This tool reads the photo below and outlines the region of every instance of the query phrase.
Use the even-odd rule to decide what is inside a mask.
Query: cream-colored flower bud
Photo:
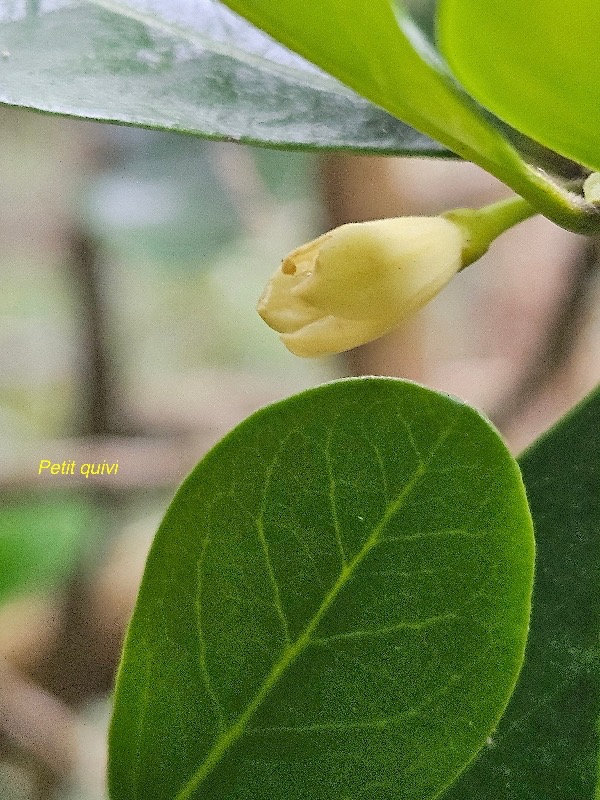
[[[464,265],[463,253],[469,242],[468,230],[457,222],[441,217],[404,217],[343,225],[292,252],[271,279],[258,305],[258,312],[268,325],[279,333],[283,342],[292,353],[303,357],[319,356],[341,352],[365,343],[391,331],[408,316],[427,303]]]

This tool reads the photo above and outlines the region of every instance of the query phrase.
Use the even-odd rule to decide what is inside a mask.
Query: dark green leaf
[[[448,155],[439,144],[414,131],[267,38],[214,0],[198,0],[194,3],[152,2],[66,2],[48,4],[47,10],[23,16],[21,5],[0,0],[0,102],[80,117],[193,133],[213,138],[304,148],[348,149],[367,152]]]
[[[112,800],[147,798],[154,800],[355,800],[428,800],[450,783],[484,743],[510,696],[522,658],[528,621],[533,555],[531,522],[518,469],[496,433],[475,411],[448,397],[398,380],[369,378],[328,384],[264,409],[241,424],[201,462],[177,493],[152,547],[121,664],[111,734],[110,789]]]
[[[600,696],[600,664],[598,640],[600,614],[600,390],[596,392],[520,458],[536,531],[537,563],[531,627],[524,667],[515,692],[490,746],[448,794],[446,800],[592,800],[598,797],[596,786],[598,771]]]
[[[440,0],[440,43],[456,75],[471,94],[502,119],[548,147],[593,169],[600,170],[600,18],[598,0],[581,0],[568,4],[561,0],[507,0],[486,4],[478,0]]]

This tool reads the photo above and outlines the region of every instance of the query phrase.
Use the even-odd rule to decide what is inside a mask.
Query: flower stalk
[[[268,284],[258,304],[258,312],[268,325],[279,333],[284,345],[295,355],[310,357],[339,353],[385,335],[434,297],[459,271],[482,256],[499,234],[537,212],[524,200],[516,197],[478,209],[456,209],[436,217],[404,217],[343,225],[298,248],[288,255]]]
[[[444,218],[452,221],[464,228],[465,240],[465,245],[463,249],[463,269],[482,257],[495,239],[508,229],[538,213],[527,201],[519,196],[515,196],[477,209],[463,208],[453,210],[440,215]]]

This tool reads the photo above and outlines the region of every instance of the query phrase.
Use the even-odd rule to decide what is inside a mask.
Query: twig
[[[17,671],[13,669],[4,657],[0,657],[0,730],[17,744],[61,779],[70,775],[76,762],[77,717],[65,705],[50,694],[22,677]]]
[[[598,239],[593,238],[586,241],[576,255],[577,259],[571,272],[568,286],[561,303],[547,326],[547,334],[540,342],[531,361],[522,372],[520,379],[490,414],[491,419],[497,427],[503,430],[542,394],[550,382],[566,364],[571,356],[577,343],[578,336],[584,326],[589,302],[589,295],[598,272]]]

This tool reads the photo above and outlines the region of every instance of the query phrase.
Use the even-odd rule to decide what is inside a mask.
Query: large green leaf
[[[598,720],[600,713],[600,653],[597,635],[600,629],[600,390],[596,392],[522,456],[520,460],[536,531],[537,563],[531,627],[525,662],[515,693],[489,747],[444,799],[448,800],[592,800],[600,796],[596,790],[599,756]]]
[[[495,726],[513,688],[522,658],[528,621],[533,555],[531,523],[518,468],[495,432],[475,411],[448,397],[398,380],[370,378],[328,384],[264,409],[241,424],[202,461],[178,491],[152,546],[119,673],[110,742],[110,791],[112,800],[147,798],[154,800],[350,800],[426,800],[437,796],[469,762]]]
[[[454,72],[470,93],[502,119],[550,148],[594,169],[600,170],[600,14],[597,0],[580,0],[567,4],[562,0],[498,0],[492,3],[475,0],[440,0],[439,19],[439,36],[445,54]]]
[[[479,164],[529,200],[538,210],[565,227],[585,233],[600,228],[600,214],[564,186],[564,164],[559,165],[553,153],[519,139],[525,158],[506,140],[506,129],[455,83],[432,48],[396,0],[361,0],[351,5],[342,0],[229,0],[229,5],[330,74],[326,74],[255,29],[215,0],[28,0],[22,3],[0,0],[0,102],[65,115],[198,134],[206,137],[292,148],[316,148],[392,154],[462,156]]]
[[[258,0],[225,0],[226,4],[263,30],[389,112],[439,141],[461,156],[474,160],[491,171],[515,167],[516,155],[504,138],[466,93],[457,87],[448,75],[436,53],[407,14],[401,3],[390,0],[355,0],[350,9],[347,0]]]
[[[514,132],[487,113],[456,83],[439,56],[407,13],[401,0],[328,0],[223,0],[226,4],[265,31],[367,98],[420,131],[434,138],[459,155],[478,164],[526,198],[538,211],[566,228],[584,233],[599,232],[600,214],[595,206],[587,203],[562,180],[574,165],[565,165],[556,154]]]
[[[418,133],[289,52],[212,0],[178,3],[168,0],[117,2],[112,1],[47,3],[23,17],[23,5],[0,0],[0,102],[81,117],[194,133],[214,138],[297,147],[344,148],[367,152],[448,155],[439,144]]]

